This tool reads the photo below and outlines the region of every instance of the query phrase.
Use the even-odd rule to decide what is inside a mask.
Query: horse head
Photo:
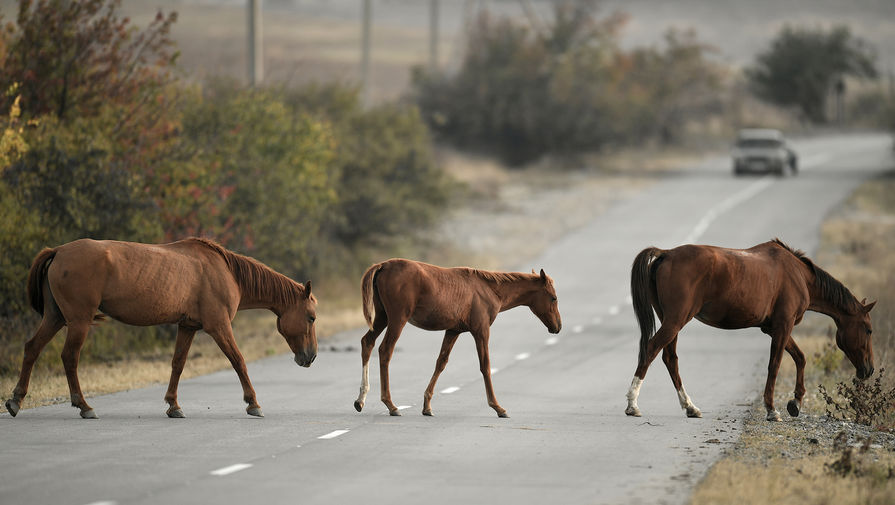
[[[303,294],[299,295],[296,303],[290,304],[278,313],[277,326],[278,330],[284,338],[294,354],[294,362],[303,367],[309,367],[315,359],[317,354],[317,343],[315,327],[317,299],[311,294],[311,282],[309,281],[305,284]]]
[[[559,333],[562,325],[560,313],[558,307],[557,297],[552,278],[546,275],[542,268],[538,277],[539,287],[535,292],[532,301],[529,305],[530,309],[537,318],[543,323],[550,333]]]
[[[857,310],[853,313],[846,313],[841,315],[837,322],[836,344],[844,352],[856,369],[856,374],[859,379],[865,379],[872,375],[874,368],[873,364],[874,360],[872,342],[872,326],[869,314],[876,302],[865,304],[866,298],[860,302]]]

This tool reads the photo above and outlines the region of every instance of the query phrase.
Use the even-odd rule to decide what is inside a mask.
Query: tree
[[[780,105],[797,107],[807,120],[817,123],[827,122],[825,108],[827,95],[844,77],[873,78],[877,76],[874,51],[861,39],[852,35],[847,26],[839,25],[830,30],[794,28],[786,25],[771,44],[770,48],[757,56],[754,66],[746,70],[746,75],[755,93],[761,98]]]

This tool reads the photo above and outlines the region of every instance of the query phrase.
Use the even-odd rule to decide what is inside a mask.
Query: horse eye
[[[557,298],[556,297],[552,297],[551,300],[552,302],[556,302],[557,300]]]
[[[866,328],[866,333],[869,335],[873,334],[872,333],[872,329],[868,328],[867,330]]]
[[[314,317],[316,316],[309,316],[308,319],[309,323],[314,323],[316,318]]]

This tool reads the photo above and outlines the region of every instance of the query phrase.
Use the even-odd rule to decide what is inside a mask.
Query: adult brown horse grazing
[[[397,341],[406,322],[426,330],[446,330],[435,371],[424,394],[423,415],[432,415],[430,402],[437,379],[446,366],[450,352],[459,334],[468,331],[474,337],[488,403],[500,417],[508,417],[506,411],[498,404],[492,387],[488,344],[491,325],[500,312],[519,306],[528,306],[547,328],[550,333],[558,333],[562,327],[553,280],[542,271],[538,274],[492,272],[462,267],[446,268],[404,259],[392,259],[369,267],[362,279],[363,311],[370,329],[362,338],[362,381],[358,398],[353,405],[358,412],[362,410],[369,388],[369,359],[376,340],[387,326],[386,336],[379,348],[381,399],[393,417],[401,414],[390,398],[388,366]]]
[[[79,408],[82,418],[96,418],[95,412],[87,403],[80,389],[77,371],[80,352],[92,322],[103,317],[99,312],[130,325],[178,324],[178,328],[169,386],[165,397],[168,417],[185,417],[177,401],[177,387],[195,332],[201,329],[209,334],[228,358],[240,379],[248,414],[262,417],[243,357],[237,347],[230,324],[237,310],[265,308],[278,315],[277,326],[293,353],[297,364],[308,368],[316,357],[317,345],[314,324],[317,303],[309,282],[302,286],[251,258],[234,253],[209,240],[191,238],[163,245],[82,239],[40,252],[34,260],[28,279],[28,293],[32,306],[43,318],[33,338],[26,342],[20,379],[5,407],[15,417],[27,392],[33,365],[43,348],[64,325],[68,327],[62,358],[70,390],[72,405]]]
[[[678,331],[694,317],[708,325],[724,329],[758,327],[772,339],[764,401],[769,421],[780,421],[780,416],[773,404],[774,387],[784,349],[790,354],[797,366],[797,381],[793,399],[788,402],[787,409],[791,416],[797,416],[805,393],[804,378],[805,357],[791,337],[791,331],[801,320],[807,309],[831,316],[837,327],[836,342],[855,367],[858,378],[868,378],[873,372],[872,328],[869,313],[875,303],[859,302],[848,289],[806,257],[802,251],[792,249],[778,239],[743,250],[695,245],[687,245],[668,250],[648,248],[639,253],[632,266],[631,286],[634,309],[641,329],[640,350],[637,369],[627,396],[626,415],[640,416],[637,397],[648,367],[661,350],[681,405],[688,417],[702,417],[686,393],[679,376],[676,347]],[[654,336],[653,308],[662,324]]]

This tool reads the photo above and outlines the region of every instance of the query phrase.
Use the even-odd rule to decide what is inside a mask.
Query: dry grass
[[[754,419],[747,420],[743,436],[733,451],[713,467],[694,492],[691,502],[696,505],[717,504],[813,503],[820,504],[890,504],[895,502],[895,454],[892,447],[875,447],[862,457],[863,471],[861,475],[836,476],[824,467],[842,454],[830,446],[828,433],[810,432],[818,427],[802,420],[770,424],[763,421],[762,407],[756,406]],[[895,199],[895,172],[865,183],[821,226],[822,241],[816,261],[847,286],[860,298],[878,299],[878,303],[872,314],[874,323],[874,345],[877,367],[886,367],[890,388],[895,366]],[[808,358],[805,383],[808,390],[803,406],[803,412],[823,415],[824,405],[817,393],[817,384],[822,383],[831,392],[837,382],[850,380],[854,370],[839,350],[831,347],[830,320],[819,316],[806,319],[797,329],[796,339]],[[776,402],[785,401],[792,395],[795,368],[790,359],[784,359],[777,385]],[[809,438],[820,439],[819,445],[803,443]],[[781,454],[785,446],[791,453]]]

